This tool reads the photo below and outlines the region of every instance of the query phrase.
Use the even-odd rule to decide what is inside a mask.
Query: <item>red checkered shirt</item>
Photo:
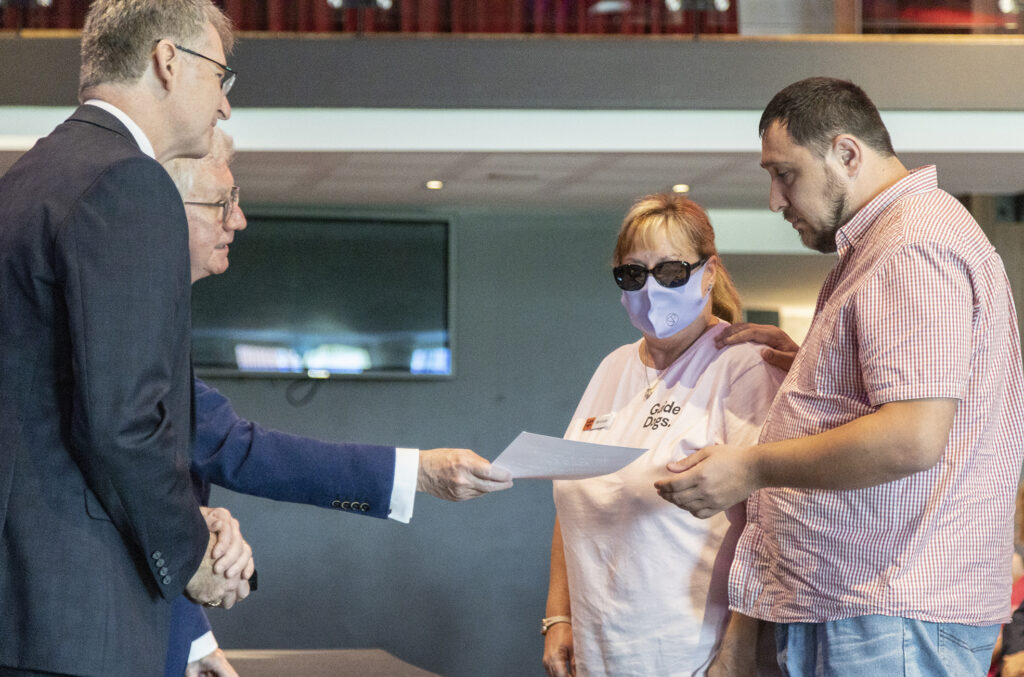
[[[1014,497],[1024,455],[1024,384],[1015,309],[1002,261],[975,221],[956,199],[938,188],[934,166],[918,169],[873,199],[837,232],[839,260],[822,287],[809,333],[772,406],[761,435],[762,443],[798,438],[829,430],[872,412],[886,402],[926,398],[959,399],[947,447],[935,467],[889,483],[855,491],[762,489],[747,500],[748,522],[737,549],[730,576],[731,607],[749,615],[778,622],[821,622],[872,614],[975,625],[993,624],[1009,620]]]

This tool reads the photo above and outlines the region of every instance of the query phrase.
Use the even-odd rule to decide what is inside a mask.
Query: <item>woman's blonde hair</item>
[[[619,265],[629,253],[642,249],[652,249],[657,236],[662,235],[675,246],[682,248],[693,247],[701,259],[717,256],[714,233],[706,212],[696,203],[680,194],[664,193],[650,195],[640,198],[627,213],[619,232],[614,254],[614,265]],[[741,320],[741,305],[738,292],[719,257],[712,294],[712,312],[715,316],[732,323]]]

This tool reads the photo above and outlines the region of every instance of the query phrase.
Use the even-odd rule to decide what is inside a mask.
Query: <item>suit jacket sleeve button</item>
[[[365,512],[369,511],[370,507],[368,503],[364,502],[359,505],[359,507],[360,511]]]
[[[166,574],[162,580],[163,584],[168,585],[172,582],[172,577]]]
[[[162,576],[167,576],[168,572],[168,568],[166,567],[162,567],[159,571],[159,575]]]
[[[337,508],[342,508],[342,503],[340,500],[336,499],[331,502],[332,507]]]
[[[154,551],[151,556],[153,560],[158,560],[162,557],[162,553],[159,551]]]
[[[342,502],[341,507],[342,509],[347,510],[351,509],[352,505],[349,501],[346,501]]]
[[[165,563],[166,564],[165,560],[161,558],[156,561],[155,566],[160,567],[164,567]]]

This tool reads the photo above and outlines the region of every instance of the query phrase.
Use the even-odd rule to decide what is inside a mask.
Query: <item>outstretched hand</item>
[[[785,371],[789,371],[799,347],[788,335],[779,328],[771,325],[764,325],[749,323],[738,323],[727,326],[715,337],[715,343],[717,348],[745,342],[752,342],[761,344],[765,346],[761,352],[763,359],[769,364]]]
[[[507,489],[512,486],[512,478],[508,471],[491,465],[491,463],[468,449],[440,448],[420,451],[417,490],[428,493],[438,498],[451,501],[461,501],[477,497],[487,493]]]

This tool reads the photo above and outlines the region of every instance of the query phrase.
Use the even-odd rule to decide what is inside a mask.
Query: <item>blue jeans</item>
[[[1000,627],[996,625],[979,627],[950,623],[935,623],[891,616],[870,615],[823,623],[793,623],[776,625],[776,641],[779,664],[784,674],[791,677],[981,677],[987,674],[992,652]]]

